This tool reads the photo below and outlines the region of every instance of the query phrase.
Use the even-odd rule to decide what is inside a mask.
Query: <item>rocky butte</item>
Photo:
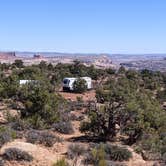
[[[73,63],[74,60],[77,60],[81,62],[85,65],[88,66],[93,65],[98,68],[110,68],[108,67],[116,68],[116,65],[113,64],[109,54],[77,54],[59,53],[44,53],[22,52],[0,52],[0,59],[1,63],[12,63],[17,59],[19,59],[23,61],[25,66],[26,65],[38,64],[42,61],[46,61],[47,63],[51,63],[54,65],[58,64],[59,63]]]

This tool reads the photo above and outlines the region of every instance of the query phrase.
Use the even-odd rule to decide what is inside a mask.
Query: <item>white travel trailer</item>
[[[63,81],[63,90],[65,91],[66,90],[73,91],[74,89],[73,88],[74,82],[79,78],[70,77],[72,78],[66,77],[68,78],[64,78]],[[87,88],[88,90],[92,89],[92,79],[89,77],[81,77],[82,80],[83,78],[86,82]]]
[[[38,81],[34,80],[20,80],[19,83],[20,86],[27,84],[32,83],[36,84]]]

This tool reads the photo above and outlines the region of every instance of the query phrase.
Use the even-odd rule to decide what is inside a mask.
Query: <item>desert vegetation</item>
[[[137,164],[133,158],[137,155],[141,158],[142,163],[138,163],[144,165],[153,162],[162,165],[166,164],[165,155],[166,157],[166,111],[164,104],[166,101],[166,74],[147,70],[138,71],[126,70],[123,66],[117,71],[110,69],[97,69],[93,66],[85,66],[77,60],[72,64],[58,64],[55,66],[42,61],[39,65],[25,66],[21,60],[17,60],[12,64],[0,64],[0,111],[2,119],[0,119],[0,146],[1,150],[0,157],[0,165],[9,165],[14,162],[25,165],[29,162],[33,165],[46,165],[45,163],[38,163],[30,148],[39,149],[44,153],[43,161],[45,156],[47,158],[47,165],[64,166],[71,165],[89,165],[100,166]],[[74,92],[62,93],[61,83],[64,77],[75,77],[80,78],[85,76],[92,77],[94,89],[87,92],[85,82],[79,79],[74,84]],[[20,80],[36,80],[22,85],[18,84]],[[25,146],[12,147],[17,144]],[[53,162],[48,157],[52,155]],[[71,95],[70,99],[64,95]]]

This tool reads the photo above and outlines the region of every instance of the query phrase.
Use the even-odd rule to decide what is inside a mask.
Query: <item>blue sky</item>
[[[75,52],[88,53],[99,53],[103,52],[110,53],[166,53],[166,0],[0,0],[0,50],[39,51]]]

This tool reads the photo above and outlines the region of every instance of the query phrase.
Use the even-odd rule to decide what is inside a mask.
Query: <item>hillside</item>
[[[25,166],[29,165],[44,166],[64,166],[68,165],[79,166],[110,166],[148,166],[157,165],[164,166],[166,163],[165,157],[166,153],[165,135],[166,127],[166,114],[165,110],[166,94],[166,74],[147,70],[140,71],[126,70],[122,67],[117,71],[110,68],[108,69],[95,68],[94,66],[85,66],[83,63],[76,61],[72,64],[60,64],[54,65],[45,63],[43,61],[36,65],[24,66],[22,61],[17,60],[12,64],[0,64],[1,75],[0,84],[1,85],[0,92],[0,165],[5,166]],[[77,78],[73,84],[73,91],[63,91],[63,86],[62,81],[64,77],[73,77]],[[87,76],[92,78],[93,89],[88,90],[85,82],[79,78]],[[18,84],[21,79],[31,80],[25,84]]]

